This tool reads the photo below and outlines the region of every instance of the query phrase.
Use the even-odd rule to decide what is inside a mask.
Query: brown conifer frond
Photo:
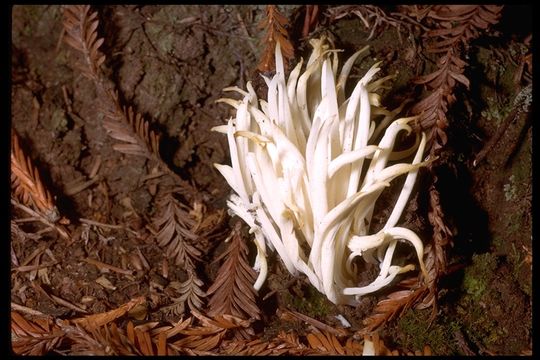
[[[55,325],[51,319],[39,319],[32,321],[26,319],[16,311],[11,311],[11,327],[12,347],[15,354],[22,355],[35,355],[40,356],[49,354],[59,347],[64,339],[65,333],[59,327]]]
[[[452,233],[448,226],[445,224],[443,211],[440,204],[439,193],[435,186],[437,180],[435,176],[429,190],[429,209],[428,218],[433,230],[433,234],[432,243],[425,247],[425,263],[429,276],[427,286],[429,291],[422,300],[418,307],[423,308],[433,306],[433,310],[434,316],[436,311],[436,304],[438,289],[438,279],[446,273],[447,268],[446,249],[452,241]]]
[[[112,355],[134,355],[138,353],[135,347],[127,341],[126,336],[120,333],[114,323],[113,324],[95,328],[86,329],[78,325],[71,325],[65,324],[63,328],[71,344],[68,353],[71,355],[99,355],[103,356]]]
[[[113,139],[121,141],[122,143],[113,145],[113,148],[118,151],[130,155],[143,156],[149,159],[154,159],[161,162],[159,155],[159,136],[149,129],[149,124],[140,114],[135,112],[132,107],[121,107],[118,98],[118,93],[109,93],[114,103],[112,112],[108,109],[103,110],[105,117],[103,121],[103,125],[107,132]]]
[[[31,159],[24,154],[20,146],[18,137],[13,129],[11,131],[11,188],[13,193],[19,198],[21,202],[33,208],[47,219],[53,223],[60,219],[58,211],[53,202],[52,196],[42,183],[37,169],[33,165]]]
[[[370,316],[363,320],[365,327],[358,332],[358,334],[363,335],[371,333],[378,329],[388,322],[400,316],[408,309],[415,304],[426,294],[427,288],[424,286],[418,288],[418,279],[413,277],[403,280],[395,286],[402,289],[391,293],[377,303]]]
[[[189,212],[189,208],[174,197],[173,192],[169,192],[163,196],[159,206],[162,213],[154,220],[154,224],[158,231],[156,235],[159,246],[165,249],[166,256],[174,261],[175,265],[182,267],[187,272],[188,278],[183,282],[174,287],[179,293],[180,297],[173,303],[162,310],[178,315],[182,314],[189,308],[190,310],[201,309],[204,304],[202,300],[206,295],[202,288],[204,284],[197,276],[196,270],[196,265],[201,259],[202,251],[194,245],[195,241],[201,244],[201,235],[195,233],[201,231],[210,231],[205,227],[201,227],[199,222],[194,219]]]
[[[98,39],[97,30],[99,21],[97,12],[90,12],[90,5],[72,5],[66,7],[64,11],[64,24],[65,34],[64,39],[66,43],[81,53],[83,60],[77,63],[76,66],[84,76],[94,81],[98,81],[98,70],[105,60],[105,56],[100,53],[99,48],[104,42],[103,38]]]
[[[447,141],[446,129],[449,125],[446,114],[448,109],[456,100],[454,90],[459,83],[469,88],[470,83],[464,73],[467,63],[461,59],[462,53],[468,48],[470,41],[477,37],[490,26],[496,24],[499,20],[503,6],[493,5],[436,5],[428,7],[411,6],[409,14],[420,20],[437,25],[423,35],[426,51],[437,54],[441,54],[437,62],[438,69],[430,74],[419,77],[415,82],[426,86],[428,93],[423,100],[413,107],[412,113],[420,115],[419,127],[428,134],[428,148],[431,156],[437,156]],[[439,278],[446,270],[446,248],[450,242],[452,235],[444,220],[444,214],[439,202],[439,195],[434,185],[437,177],[433,176],[430,192],[430,205],[428,217],[433,230],[433,240],[426,248],[426,267],[430,276],[425,291],[422,291],[423,300],[419,307],[433,306],[434,315],[436,310],[437,286]]]
[[[127,303],[117,308],[107,312],[89,315],[84,317],[71,320],[72,323],[80,325],[85,328],[96,328],[108,324],[121,317],[137,306],[144,304],[146,300],[144,296],[140,296],[131,300]]]
[[[257,276],[255,272],[250,266],[247,259],[248,253],[248,249],[242,236],[241,231],[241,223],[237,222],[234,227],[229,238],[230,243],[228,249],[217,259],[225,257],[227,258],[218,271],[218,274],[214,282],[207,291],[207,295],[211,295],[208,305],[209,309],[207,313],[211,316],[222,314],[228,314],[243,318],[247,318],[260,319],[260,311],[256,303],[257,293],[253,286]]]
[[[177,349],[187,349],[194,350],[198,352],[207,352],[212,350],[215,355],[223,339],[228,331],[247,328],[251,325],[250,321],[229,315],[220,315],[213,318],[208,318],[197,311],[193,309],[192,313],[199,321],[201,325],[192,327],[179,331],[180,334],[184,334],[188,336],[170,343]]]
[[[92,327],[87,329],[77,325],[64,324],[63,328],[67,336],[71,343],[69,349],[65,352],[70,355],[179,355],[179,352],[174,349],[167,341],[167,330],[170,326],[164,327],[156,331],[150,326],[141,326],[135,327],[130,320],[125,329],[118,328],[115,322],[99,327]]]
[[[166,252],[167,257],[174,260],[176,265],[187,268],[194,268],[194,261],[198,261],[202,255],[201,251],[191,244],[191,243],[199,237],[191,230],[196,223],[190,216],[188,212],[189,208],[175,198],[172,192],[165,195],[159,206],[162,212],[154,221],[154,225],[158,230],[156,237],[160,247],[164,247]]]
[[[333,335],[329,333],[316,332],[307,334],[306,338],[308,343],[311,348],[319,351],[322,353],[328,354],[345,355],[345,351],[344,347],[340,344],[339,340]]]
[[[261,59],[257,68],[262,72],[268,72],[275,69],[275,55],[276,43],[280,44],[281,51],[284,58],[284,64],[287,69],[288,61],[289,60],[294,58],[294,49],[292,43],[290,42],[286,27],[289,23],[287,18],[279,12],[278,8],[274,5],[267,5],[266,10],[266,16],[261,21],[258,26],[261,30],[265,28],[266,32],[262,42],[265,47]]]
[[[204,304],[202,298],[204,298],[206,295],[202,288],[204,284],[196,275],[194,269],[188,269],[188,277],[186,281],[181,284],[180,291],[182,295],[179,301],[187,303],[190,310],[201,309]]]
[[[97,39],[97,30],[99,23],[97,12],[89,13],[91,8],[87,5],[75,5],[66,7],[64,14],[64,27],[66,34],[65,41],[72,47],[83,55],[84,61],[77,63],[77,67],[82,74],[94,82],[97,91],[99,107],[105,116],[103,125],[111,137],[123,143],[114,145],[114,149],[122,153],[146,157],[157,162],[163,170],[174,177],[181,184],[187,188],[192,188],[176,174],[170,168],[161,158],[159,152],[159,136],[149,128],[149,123],[143,119],[142,115],[138,113],[131,107],[122,106],[114,84],[104,78],[99,69],[105,60],[105,55],[101,55],[99,48],[103,43],[103,38]]]
[[[447,108],[455,102],[454,89],[459,82],[469,88],[470,82],[464,74],[464,70],[467,63],[461,59],[462,50],[466,50],[470,41],[477,37],[490,26],[497,23],[503,6],[491,5],[437,5],[427,7],[409,6],[409,15],[421,20],[434,23],[436,27],[423,33],[426,51],[441,54],[437,62],[438,70],[418,78],[414,83],[426,85],[427,89],[432,91],[425,98],[412,109],[413,113],[420,115],[419,126],[428,133],[428,147],[436,154],[440,148],[446,144],[447,140],[445,129],[449,126],[446,116]]]
[[[289,354],[294,355],[307,355],[312,353],[312,349],[308,346],[301,342],[299,337],[297,333],[292,331],[286,332],[281,330],[272,342],[280,347],[283,347],[287,349]]]
[[[258,356],[279,355],[288,354],[289,349],[261,339],[250,340],[240,339],[241,340],[223,341],[220,350],[220,354],[226,355],[249,356]]]

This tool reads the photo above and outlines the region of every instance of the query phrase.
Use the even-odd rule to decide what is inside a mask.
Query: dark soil
[[[162,310],[172,302],[170,284],[184,279],[186,273],[170,264],[169,277],[163,278],[162,267],[166,256],[146,228],[156,210],[155,183],[144,178],[154,170],[149,160],[116,152],[102,125],[93,84],[73,68],[73,51],[60,40],[62,29],[62,6],[14,6],[12,10],[11,124],[21,139],[21,145],[39,170],[46,187],[55,195],[60,214],[70,219],[71,240],[67,241],[51,231],[35,237],[11,237],[11,248],[21,265],[38,247],[42,263],[52,261],[56,264],[37,271],[11,271],[11,302],[60,318],[69,318],[112,310],[136,297],[145,296],[149,301],[141,321],[179,319],[179,315]],[[508,6],[494,32],[470,45],[468,74],[472,87],[456,89],[457,103],[450,110],[449,142],[444,154],[448,161],[437,170],[442,206],[455,234],[454,245],[447,252],[451,273],[442,280],[437,319],[429,326],[429,310],[409,310],[400,320],[389,323],[381,334],[389,347],[418,350],[429,344],[434,354],[527,354],[532,348],[532,127],[528,109],[517,113],[501,137],[476,167],[472,163],[514,108],[524,103],[515,100],[519,89],[514,80],[521,55],[530,50],[522,41],[531,30],[529,21],[517,27],[506,17],[516,13],[529,16],[530,9]],[[105,40],[102,50],[107,55],[106,74],[116,84],[123,102],[131,104],[162,137],[161,154],[165,162],[200,192],[210,212],[225,208],[230,189],[212,164],[228,162],[227,138],[209,129],[223,123],[232,114],[228,106],[216,103],[226,86],[245,88],[247,80],[259,81],[257,65],[261,50],[258,23],[264,13],[264,6],[120,6],[97,7],[100,21],[99,33]],[[274,290],[276,294],[258,303],[264,311],[260,336],[268,337],[291,326],[276,316],[276,308],[288,307],[333,326],[340,326],[335,316],[340,313],[358,330],[378,299],[370,296],[357,309],[346,306],[334,306],[302,279],[293,279],[274,257],[267,283],[259,298]],[[327,20],[318,30],[334,34],[336,47],[345,49],[342,59],[365,44],[371,44],[371,57],[384,61],[384,75],[400,71],[394,88],[383,100],[393,105],[414,92],[410,80],[423,72],[423,60],[414,54],[413,43],[404,36],[400,41],[394,28],[379,32],[368,42],[369,30],[353,15],[330,24]],[[100,162],[97,180],[84,190],[71,194],[76,184],[87,181],[96,162]],[[298,58],[309,53],[308,42],[292,34]],[[409,211],[406,221],[426,227],[426,214]],[[296,6],[282,7],[297,28],[302,21]],[[129,275],[97,267],[88,258],[131,271]],[[204,259],[209,264],[222,249],[219,238]],[[138,269],[132,261],[141,251],[150,268]],[[205,266],[205,287],[215,278],[216,266]],[[28,235],[43,229],[37,224],[18,223]],[[51,300],[52,294],[80,307],[78,311]],[[365,58],[356,70],[361,73],[374,62]],[[114,226],[109,228],[85,223],[86,219]],[[24,214],[14,210],[11,217],[20,219]]]

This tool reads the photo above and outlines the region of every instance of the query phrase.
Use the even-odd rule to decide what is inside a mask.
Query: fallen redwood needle
[[[88,258],[82,260],[97,267],[101,269],[107,269],[121,274],[128,275],[133,275],[133,273],[131,270],[127,270],[108,264],[102,262],[94,259]]]

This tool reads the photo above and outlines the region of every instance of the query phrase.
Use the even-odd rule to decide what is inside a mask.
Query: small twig
[[[16,207],[24,211],[35,218],[39,221],[48,226],[51,228],[55,229],[60,235],[66,239],[69,239],[69,234],[60,226],[53,223],[46,219],[46,217],[42,215],[28,207],[20,203],[12,198],[11,200],[11,204]]]
[[[126,227],[121,225],[113,225],[107,224],[92,220],[83,218],[79,218],[79,221],[86,224],[104,228],[123,230],[127,231],[136,236],[140,235],[137,232]]]
[[[238,10],[234,11],[236,12],[237,20],[239,21],[242,30],[247,39],[252,39],[251,35],[249,33],[244,21],[243,20]],[[255,46],[252,42],[253,41],[247,41],[247,42],[251,49],[254,55],[257,56],[258,54],[257,48]]]
[[[49,248],[46,248],[45,252],[50,258],[53,262],[58,262],[58,261],[55,257],[52,252]]]
[[[344,329],[337,329],[330,326],[308,316],[295,311],[285,309],[282,313],[280,317],[289,318],[295,318],[298,320],[306,322],[320,330],[326,331],[334,335],[339,336],[347,335],[348,331]]]
[[[480,152],[478,153],[473,162],[473,166],[476,167],[497,144],[511,123],[522,114],[528,112],[530,107],[532,97],[531,93],[533,88],[530,85],[523,88],[518,91],[513,103],[514,107],[504,120],[495,133]]]
[[[302,32],[302,38],[307,38],[309,34],[311,26],[315,23],[318,12],[318,5],[305,5],[306,12],[305,15],[303,27]]]
[[[63,85],[62,88],[63,96],[66,107],[67,112],[69,116],[70,116],[79,127],[81,127],[85,125],[85,121],[80,116],[73,112],[72,106],[72,102],[68,95],[67,90],[65,85]]]
[[[53,301],[60,305],[71,309],[75,311],[80,312],[84,314],[88,314],[89,313],[85,310],[76,305],[73,304],[59,297],[52,294],[51,293],[50,297]]]
[[[13,265],[18,266],[19,266],[19,263],[18,258],[14,249],[13,248],[13,243],[10,243],[11,261]]]
[[[34,96],[32,99],[32,107],[31,124],[33,124],[33,128],[34,130],[36,129],[39,122],[39,115],[41,107],[41,106],[37,98]]]
[[[59,262],[49,262],[51,263],[47,263],[35,265],[30,265],[14,267],[13,270],[15,270],[19,272],[27,272],[36,270],[40,270],[40,269],[52,266],[57,264]]]
[[[94,259],[88,258],[82,260],[97,267],[107,269],[121,274],[128,275],[133,275],[133,272],[130,270],[121,269],[121,268],[108,264],[102,262]]]
[[[20,312],[28,314],[34,316],[46,317],[50,317],[50,316],[41,312],[22,305],[16,304],[18,303],[11,302],[11,309]]]
[[[81,178],[77,179],[74,181],[69,183],[64,186],[64,193],[68,196],[72,196],[88,188],[100,180],[98,175],[94,177],[87,181],[81,181],[82,179]]]
[[[486,156],[495,146],[499,141],[502,136],[505,132],[509,125],[512,123],[516,116],[519,108],[514,108],[499,127],[494,135],[490,139],[487,143],[477,155],[473,162],[473,167],[477,167],[479,164]]]
[[[150,270],[151,267],[150,266],[148,262],[142,253],[139,247],[136,248],[139,257],[143,265],[146,269]]]
[[[91,179],[95,178],[98,172],[101,165],[102,160],[101,159],[101,155],[97,155],[94,159],[94,161],[92,167],[88,176]]]
[[[46,243],[41,243],[22,263],[23,266],[27,265],[37,256],[43,253],[48,246],[48,244]]]
[[[149,174],[142,177],[141,179],[141,183],[143,183],[149,180],[161,177],[162,176],[167,175],[167,173],[165,172],[159,171],[157,172],[153,172]]]
[[[419,27],[425,32],[429,32],[429,28],[428,28],[419,22],[415,20],[409,16],[405,14],[397,12],[392,12],[390,15],[404,18],[406,21]]]

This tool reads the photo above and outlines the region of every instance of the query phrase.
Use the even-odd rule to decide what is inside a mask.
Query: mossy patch
[[[497,259],[490,253],[485,253],[487,254],[473,255],[473,264],[465,272],[462,285],[462,289],[475,300],[477,300],[483,296],[490,283],[493,279],[494,274],[497,267]]]
[[[474,255],[472,265],[467,268],[464,274],[462,285],[463,295],[458,301],[456,313],[456,317],[461,324],[466,336],[482,353],[482,349],[497,349],[497,353],[506,354],[516,354],[523,350],[527,341],[527,336],[523,329],[523,324],[516,324],[509,315],[515,316],[521,319],[526,318],[526,301],[524,295],[519,290],[518,284],[514,281],[502,281],[498,279],[508,279],[508,273],[512,271],[512,267],[491,253]]]
[[[323,319],[333,310],[333,306],[323,294],[319,293],[316,289],[311,286],[307,286],[302,288],[302,294],[297,294],[285,293],[284,301],[288,308],[317,319]]]
[[[401,332],[399,335],[398,343],[404,348],[412,351],[421,350],[427,345],[431,348],[433,354],[447,355],[458,354],[457,346],[453,340],[456,331],[460,328],[460,324],[456,321],[443,316],[438,318],[435,322],[430,323],[431,310],[428,309],[424,310],[409,310],[398,322],[398,326]]]

